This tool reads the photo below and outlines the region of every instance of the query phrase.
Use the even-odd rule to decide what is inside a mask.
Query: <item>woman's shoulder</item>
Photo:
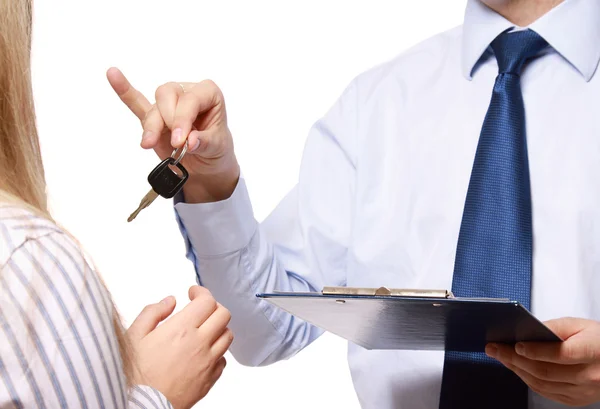
[[[17,204],[7,203],[0,203],[0,266],[4,265],[11,257],[15,252],[27,244],[36,241],[50,238],[55,241],[61,241],[67,243],[72,242],[72,239],[58,226],[51,220],[24,207]]]
[[[109,306],[109,295],[95,271],[89,258],[75,239],[45,216],[22,207],[0,204],[0,309],[7,309],[15,314],[20,311],[33,316],[29,317],[32,321],[51,319],[58,328],[66,328],[80,318],[80,314],[70,316],[73,312],[95,308],[93,300],[102,301],[102,305]],[[37,305],[41,311],[29,311],[25,305]],[[105,313],[110,317],[110,312],[108,306]]]
[[[69,402],[95,402],[98,397],[94,392],[111,390],[113,402],[122,401],[123,397],[115,394],[125,390],[123,386],[113,393],[112,387],[122,381],[122,366],[119,360],[119,347],[112,322],[114,312],[109,294],[75,239],[47,218],[21,207],[0,204],[0,256],[4,261],[0,265],[0,327],[3,338],[0,342],[0,362],[4,362],[8,389],[0,387],[0,406],[16,396],[22,407],[33,407],[37,401],[44,401],[48,407],[63,407]],[[102,406],[102,397],[97,405],[92,403],[93,408]],[[90,381],[95,383],[95,388],[89,387]]]

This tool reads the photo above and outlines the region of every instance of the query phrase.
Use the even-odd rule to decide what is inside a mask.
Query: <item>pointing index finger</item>
[[[127,107],[138,117],[140,121],[143,121],[148,111],[151,109],[152,105],[143,94],[133,87],[124,75],[119,69],[112,67],[107,72],[107,78],[112,88]]]

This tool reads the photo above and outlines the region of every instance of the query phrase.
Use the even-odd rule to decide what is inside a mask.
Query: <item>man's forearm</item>
[[[230,349],[237,361],[250,366],[264,365],[289,357],[318,337],[321,331],[256,297],[257,292],[288,291],[308,291],[313,287],[322,287],[322,282],[309,283],[301,279],[298,273],[292,280],[285,268],[287,254],[278,252],[273,244],[265,237],[253,215],[244,180],[241,177],[231,196],[225,200],[202,204],[178,203],[176,207],[181,231],[189,246],[187,257],[194,262],[199,284],[209,289],[217,301],[229,309],[232,315],[230,327],[237,337]],[[289,209],[284,209],[279,218],[284,225],[289,224],[284,216],[295,209],[292,201]],[[309,270],[298,267],[302,273]]]

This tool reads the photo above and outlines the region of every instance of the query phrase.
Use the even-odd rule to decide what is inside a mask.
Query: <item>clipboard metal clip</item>
[[[342,287],[327,286],[322,289],[322,295],[354,296],[358,295],[369,296],[409,297],[424,298],[446,298],[444,299],[454,298],[453,292],[446,290],[412,289],[391,289],[386,287],[372,288],[364,288]]]

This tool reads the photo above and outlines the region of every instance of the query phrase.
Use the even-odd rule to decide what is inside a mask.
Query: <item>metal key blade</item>
[[[137,209],[131,214],[127,220],[129,222],[133,221],[141,211],[149,206],[159,195],[152,188],[143,198],[140,203]]]

